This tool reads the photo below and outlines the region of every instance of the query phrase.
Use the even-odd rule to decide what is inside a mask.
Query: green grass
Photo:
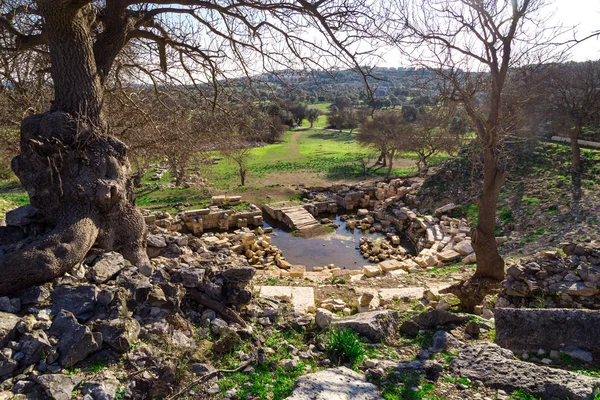
[[[534,396],[530,393],[523,389],[519,389],[517,390],[512,392],[509,398],[509,400],[539,400],[540,398]]]
[[[536,205],[540,203],[541,201],[540,199],[533,197],[528,196],[524,196],[523,199],[525,201],[530,205]]]
[[[275,354],[268,354],[266,363],[254,366],[254,373],[237,372],[225,375],[218,383],[222,395],[228,390],[235,388],[238,393],[238,398],[246,398],[247,394],[252,394],[257,398],[279,400],[289,396],[298,377],[308,372],[317,370],[317,365],[311,360],[305,360],[292,369],[287,371],[281,364],[281,360],[293,358],[286,343],[306,352],[308,345],[304,342],[307,336],[306,331],[284,330],[282,331],[274,331],[265,337],[264,346],[275,350]],[[239,350],[246,352],[250,350],[246,342],[239,346],[229,355],[224,356],[216,360],[220,368],[228,369],[237,367],[240,362],[235,352]]]
[[[248,162],[248,175],[259,179],[269,174],[300,172],[313,172],[322,177],[333,180],[362,177],[362,168],[358,161],[372,153],[355,141],[355,134],[343,132],[331,132],[320,129],[305,129],[286,132],[281,143],[272,144],[252,149]],[[230,161],[225,159],[212,167],[212,181],[217,189],[230,189],[237,186],[238,182],[237,171],[234,164]],[[392,169],[392,175],[402,175],[417,171],[413,168],[407,169]],[[403,153],[398,158],[416,159],[416,155],[409,153]],[[383,176],[387,172],[383,169],[371,172],[372,176]]]
[[[349,362],[355,368],[364,358],[366,353],[363,341],[357,333],[350,329],[345,329],[331,328],[327,334],[327,341],[326,350],[332,359],[337,359],[341,363]]]
[[[469,222],[470,222],[474,225],[476,225],[478,221],[478,204],[474,203],[473,204],[466,206],[463,207],[463,211],[465,216]]]
[[[423,377],[416,372],[412,371],[408,371],[401,374],[391,374],[386,377],[386,381],[382,385],[381,389],[382,391],[381,396],[386,400],[418,400],[422,399],[437,400],[441,400],[441,397],[433,396],[432,393],[435,389],[434,384],[425,381]]]

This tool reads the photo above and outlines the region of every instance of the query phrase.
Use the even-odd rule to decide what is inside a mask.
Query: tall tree
[[[33,210],[48,227],[46,236],[23,247],[11,246],[15,239],[24,238],[24,232],[11,228],[0,228],[0,244],[6,252],[0,258],[0,295],[12,293],[22,288],[54,278],[66,272],[81,260],[94,243],[106,249],[119,250],[146,275],[152,272],[145,250],[145,221],[136,209],[126,146],[110,135],[104,111],[104,92],[111,79],[118,84],[127,70],[141,83],[158,83],[167,80],[193,86],[207,97],[218,98],[219,84],[226,78],[254,75],[262,67],[280,69],[293,63],[314,66],[319,62],[330,62],[328,57],[312,57],[307,48],[324,56],[336,54],[358,69],[360,53],[351,51],[358,37],[351,32],[367,23],[368,0],[277,1],[177,0],[0,0],[0,51],[15,54],[31,51],[49,55],[54,101],[48,112],[27,117],[21,125],[20,153],[12,162],[12,168],[28,192]],[[302,33],[308,28],[322,32],[322,40],[303,39]]]
[[[506,86],[512,67],[542,62],[553,52],[548,52],[548,43],[556,31],[547,27],[540,12],[545,0],[486,1],[482,0],[397,0],[386,10],[392,22],[386,26],[386,34],[390,40],[418,65],[431,70],[440,78],[449,105],[460,103],[471,120],[482,148],[483,168],[483,182],[478,201],[478,223],[471,233],[472,241],[477,257],[477,269],[471,280],[457,285],[450,291],[458,296],[465,307],[472,307],[482,299],[486,288],[504,279],[504,261],[499,254],[494,234],[498,198],[507,174],[501,158],[501,145],[504,137],[514,129],[511,119],[511,107],[506,108]]]

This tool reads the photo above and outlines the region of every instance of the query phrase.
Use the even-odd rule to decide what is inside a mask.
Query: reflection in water
[[[331,220],[340,226],[333,232],[323,237],[303,238],[294,236],[286,230],[284,224],[273,220],[265,214],[265,226],[271,226],[276,235],[272,235],[272,244],[282,250],[284,258],[292,264],[306,265],[308,271],[317,266],[325,266],[332,263],[337,267],[349,269],[361,269],[363,265],[369,264],[368,260],[364,259],[357,248],[360,238],[364,236],[373,240],[386,237],[381,233],[362,232],[360,229],[346,230],[346,223],[341,221],[339,216],[328,216]],[[402,246],[409,252],[414,252],[414,247],[407,237],[400,234]]]

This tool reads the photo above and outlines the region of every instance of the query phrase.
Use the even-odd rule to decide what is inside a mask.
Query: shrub
[[[328,332],[326,349],[329,355],[333,359],[338,359],[339,363],[348,362],[354,367],[362,361],[365,356],[365,349],[362,341],[359,335],[350,329],[343,329],[333,328]]]

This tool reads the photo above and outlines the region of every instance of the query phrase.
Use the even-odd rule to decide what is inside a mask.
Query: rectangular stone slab
[[[531,352],[539,349],[550,350],[559,350],[567,346],[573,346],[591,352],[597,361],[600,357],[600,318],[600,312],[592,310],[568,309],[528,309],[498,308],[494,311],[496,326],[496,343],[502,347],[509,349],[515,352]]]

